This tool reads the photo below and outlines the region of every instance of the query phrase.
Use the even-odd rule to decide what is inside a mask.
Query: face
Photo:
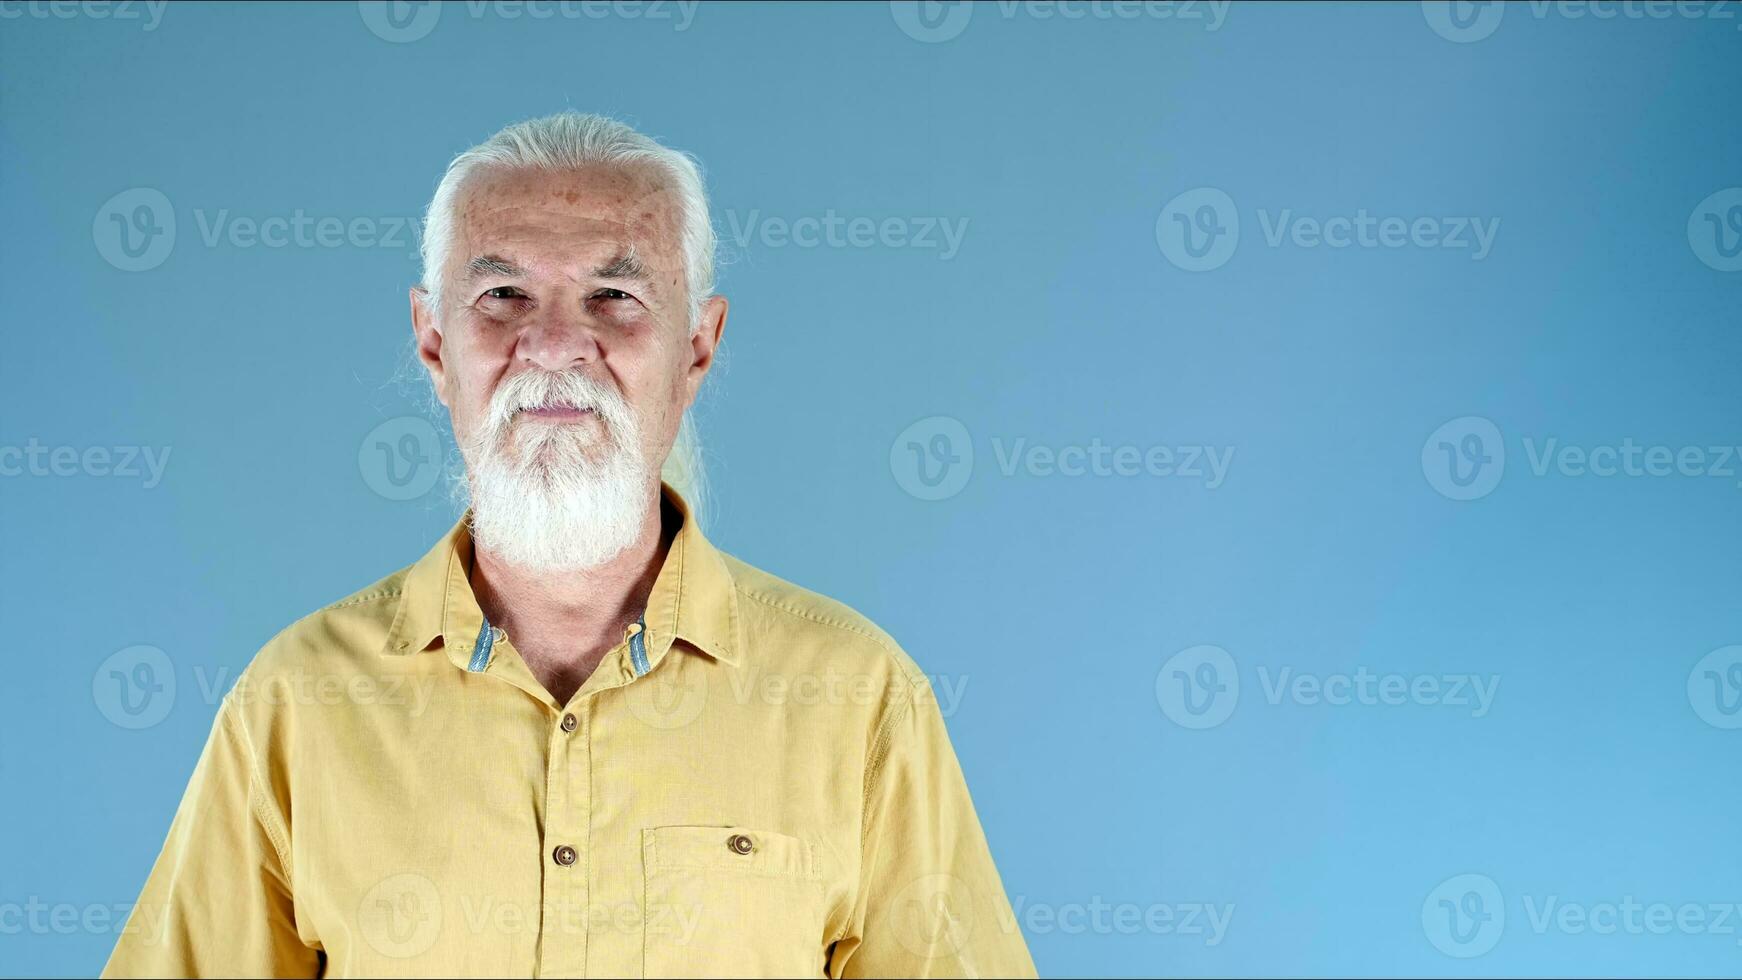
[[[631,448],[648,464],[642,468],[650,492],[687,408],[694,402],[723,330],[727,304],[721,296],[706,299],[698,325],[691,322],[676,200],[642,172],[613,166],[576,171],[487,170],[474,175],[457,199],[453,245],[442,273],[439,300],[413,290],[413,319],[419,353],[452,420],[476,494],[483,446],[493,446],[520,465],[584,467]],[[545,384],[556,375],[580,375],[584,385]],[[619,401],[614,412],[587,405],[594,400]],[[549,461],[522,458],[548,452]]]

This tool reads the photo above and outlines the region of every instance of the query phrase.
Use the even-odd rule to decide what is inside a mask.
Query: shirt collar
[[[656,666],[677,639],[681,639],[721,662],[738,665],[743,644],[733,578],[723,555],[707,540],[682,497],[670,485],[662,483],[660,492],[682,520],[649,597],[646,610],[646,650],[650,665]],[[440,644],[463,659],[471,656],[485,622],[469,581],[473,555],[468,512],[407,572],[402,585],[400,602],[387,638],[386,654],[414,654]]]

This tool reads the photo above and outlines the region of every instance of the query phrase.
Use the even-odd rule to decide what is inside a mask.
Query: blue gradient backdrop
[[[0,296],[0,591],[9,679],[0,690],[0,971],[83,975],[98,971],[158,849],[221,695],[261,643],[286,623],[418,557],[453,517],[431,462],[449,447],[413,422],[428,406],[404,370],[417,216],[448,157],[511,120],[570,107],[619,115],[704,160],[727,258],[728,353],[701,416],[718,496],[710,531],[726,550],[863,610],[960,695],[948,723],[1021,924],[1043,974],[1691,974],[1742,973],[1742,649],[1742,461],[1742,158],[1742,11],[1733,5],[776,5],[132,6],[0,4]]]

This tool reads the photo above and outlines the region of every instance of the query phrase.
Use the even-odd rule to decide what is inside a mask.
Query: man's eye
[[[506,299],[523,298],[524,295],[518,288],[509,286],[495,287],[485,291],[484,296],[489,298],[498,299]]]
[[[631,299],[632,297],[627,293],[621,290],[610,288],[604,288],[597,291],[594,295],[595,299],[616,300]]]

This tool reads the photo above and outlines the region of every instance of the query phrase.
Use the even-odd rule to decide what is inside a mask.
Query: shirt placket
[[[589,882],[593,859],[589,832],[592,807],[591,762],[592,698],[578,698],[553,722],[546,783],[546,816],[543,845],[546,871],[543,877],[541,928],[537,974],[542,977],[580,977],[585,975],[589,924]]]
[[[626,630],[625,644],[603,658],[594,675],[556,715],[551,731],[546,778],[542,889],[537,975],[541,977],[581,977],[587,975],[588,950],[593,922],[591,885],[596,873],[591,833],[594,808],[592,773],[593,734],[597,715],[597,695],[647,671],[646,633],[643,619]],[[514,656],[503,661],[491,656],[489,662],[515,665],[500,678],[538,696],[543,690]],[[541,700],[548,706],[553,705],[546,693]]]

